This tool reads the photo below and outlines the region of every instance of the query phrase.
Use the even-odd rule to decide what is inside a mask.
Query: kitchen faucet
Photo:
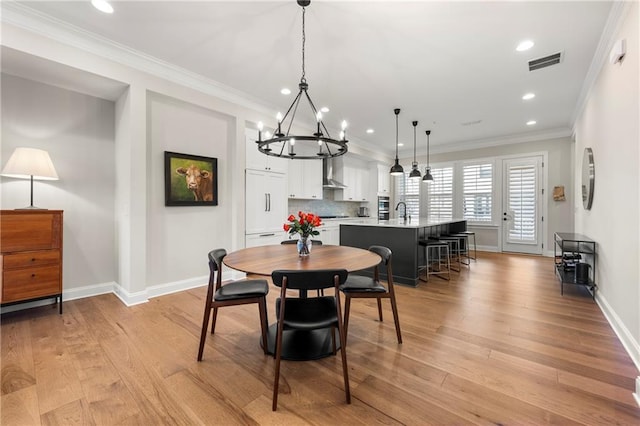
[[[402,215],[404,221],[406,222],[407,218],[407,208],[406,203],[401,201],[402,202],[398,202],[395,208],[396,211],[398,211],[399,206],[402,204],[404,207],[404,212],[403,217]]]

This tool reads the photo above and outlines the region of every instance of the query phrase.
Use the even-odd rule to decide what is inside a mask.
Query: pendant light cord
[[[398,134],[399,136],[398,129],[398,113],[396,113],[396,162],[398,159]]]

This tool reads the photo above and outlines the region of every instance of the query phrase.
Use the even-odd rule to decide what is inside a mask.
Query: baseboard
[[[128,292],[128,291],[118,284],[114,284],[114,294],[127,306],[133,306],[139,304],[148,302],[148,293],[146,290],[133,293]]]
[[[63,290],[63,301],[73,300],[105,294],[112,293],[114,292],[114,288],[117,284],[114,281],[105,283],[92,285],[69,289],[70,290]]]
[[[170,294],[198,287],[205,286],[208,284],[208,276],[198,277],[169,283],[165,283],[148,287],[147,288],[148,297],[151,298]]]
[[[626,328],[621,320],[615,312],[611,308],[606,299],[601,292],[596,292],[596,302],[605,316],[605,317],[618,337],[637,368],[640,370],[640,344],[633,337],[632,333]],[[638,398],[638,387],[639,385],[638,380],[636,380],[636,398]]]
[[[498,248],[495,246],[488,246],[478,245],[477,247],[477,251],[488,252],[498,252]],[[473,253],[473,249],[471,246],[471,253]]]

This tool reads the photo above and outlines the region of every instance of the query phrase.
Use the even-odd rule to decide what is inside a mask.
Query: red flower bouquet
[[[283,229],[291,235],[297,233],[301,235],[301,237],[306,238],[310,236],[318,236],[320,232],[314,229],[322,225],[321,218],[311,213],[305,213],[299,210],[297,219],[293,214],[288,217],[288,223],[284,223]]]

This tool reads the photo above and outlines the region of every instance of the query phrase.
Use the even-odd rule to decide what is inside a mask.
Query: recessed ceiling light
[[[536,124],[537,122],[535,120],[531,120],[527,122],[526,125],[531,126]]]
[[[114,10],[110,3],[105,0],[91,0],[92,5],[101,12],[111,14]]]
[[[291,94],[291,90],[287,88],[282,88],[284,89],[281,89],[280,93],[284,95],[289,95]]]
[[[366,130],[366,133],[371,134],[375,133],[374,132],[374,129],[370,128]]]
[[[322,107],[320,110],[322,113],[326,113],[330,111],[330,109],[329,108],[325,106],[326,107]]]
[[[525,40],[521,42],[520,42],[517,47],[516,50],[519,51],[524,51],[528,50],[534,46],[534,42],[530,40]]]
[[[398,143],[399,148],[400,147],[404,146],[404,144],[402,143]]]
[[[535,98],[536,95],[533,93],[527,93],[521,97],[523,98],[521,99],[525,100],[529,100]]]

